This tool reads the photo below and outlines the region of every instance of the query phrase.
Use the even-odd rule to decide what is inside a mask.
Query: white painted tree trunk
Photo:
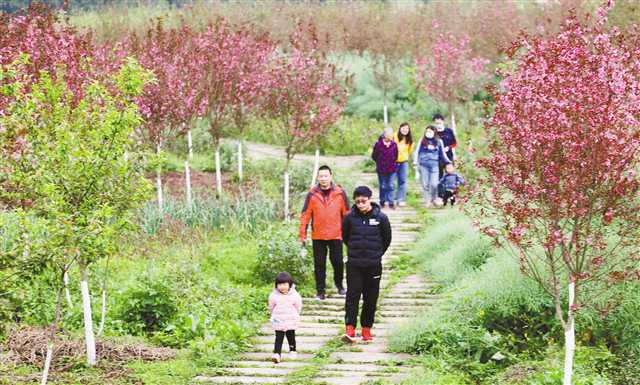
[[[50,341],[47,345],[47,350],[45,362],[42,376],[41,385],[46,385],[48,380],[48,376],[52,359],[53,349],[53,342]]]
[[[95,340],[93,330],[91,302],[88,284],[88,273],[85,266],[81,266],[81,280],[80,285],[82,297],[84,321],[85,341],[88,365],[93,367],[96,363],[96,353]]]
[[[456,124],[455,115],[452,110],[451,115],[451,127],[454,133],[455,135],[456,133]]]
[[[161,170],[161,166],[158,166],[157,171],[156,179],[157,189],[157,195],[158,207],[160,215],[163,216],[163,193],[162,189]],[[160,145],[157,145],[157,154],[159,155],[161,151]]]
[[[570,282],[568,287],[569,291],[569,307],[568,316],[564,332],[565,332],[565,349],[564,372],[563,385],[571,385],[572,383],[573,365],[575,349],[575,315],[571,307],[575,304],[575,282]]]
[[[188,156],[190,161],[193,157],[193,152],[192,147],[193,149],[192,142],[192,137],[191,130],[188,130],[187,132],[188,146]]]
[[[192,211],[192,197],[191,182],[190,173],[189,162],[185,160],[185,173],[186,181],[185,179],[186,189],[186,195],[187,205],[190,211],[191,209]]]
[[[315,185],[319,167],[320,151],[318,148],[315,151],[314,166],[312,175],[311,186],[312,187]]]
[[[221,169],[220,154],[219,147],[216,148],[215,156],[216,178],[216,186],[218,198],[222,196],[222,188]]]
[[[383,106],[384,125],[385,128],[389,127],[388,112],[388,107],[386,103],[386,101]]]
[[[239,181],[242,182],[243,178],[243,160],[242,145],[242,141],[238,141],[238,171]]]
[[[284,215],[285,221],[289,222],[289,187],[290,183],[289,176],[289,172],[285,170],[284,179]]]
[[[63,279],[64,285],[65,295],[68,306],[71,308],[73,307],[69,288],[68,286],[69,282],[68,272],[66,270],[63,275]]]
[[[103,333],[106,317],[106,287],[102,287],[101,302],[101,317],[99,327],[97,334],[100,337]]]

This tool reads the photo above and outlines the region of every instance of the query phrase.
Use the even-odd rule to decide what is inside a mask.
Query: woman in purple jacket
[[[372,157],[376,164],[376,171],[378,175],[380,194],[380,204],[381,208],[385,207],[387,201],[390,208],[394,209],[394,198],[393,194],[394,190],[392,177],[396,170],[398,150],[397,145],[393,140],[394,134],[393,129],[389,128],[385,128],[383,136],[377,141],[373,148]]]

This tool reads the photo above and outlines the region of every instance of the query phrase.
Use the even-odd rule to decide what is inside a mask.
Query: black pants
[[[345,324],[355,326],[357,325],[359,301],[362,294],[363,304],[361,316],[361,327],[372,327],[374,320],[379,293],[382,270],[382,264],[368,267],[363,267],[353,266],[347,263],[347,290],[345,308]]]
[[[343,288],[342,282],[344,273],[343,251],[342,240],[313,240],[314,268],[317,293],[324,293],[326,285],[326,263],[327,251],[329,251],[331,264],[332,264],[334,273],[334,283],[337,289]]]
[[[456,191],[446,190],[445,189],[443,196],[443,206],[446,206],[447,202],[450,201],[452,206],[455,204],[456,200]]]
[[[274,349],[274,353],[281,354],[282,348],[283,343],[285,335],[286,335],[290,351],[296,351],[295,330],[288,330],[286,331],[276,331],[275,344]]]

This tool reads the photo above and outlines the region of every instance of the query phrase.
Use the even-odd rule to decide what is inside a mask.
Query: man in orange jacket
[[[325,299],[326,263],[327,251],[329,251],[330,259],[334,272],[334,283],[340,295],[345,295],[346,291],[342,285],[344,270],[342,238],[342,226],[343,218],[349,213],[349,204],[347,196],[343,189],[332,182],[332,173],[329,166],[324,165],[319,168],[317,178],[318,184],[311,189],[307,195],[300,217],[300,239],[304,247],[306,242],[308,225],[311,221],[314,262],[314,269],[316,284],[317,297],[320,301]]]

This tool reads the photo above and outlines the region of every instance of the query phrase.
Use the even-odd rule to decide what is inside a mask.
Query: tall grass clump
[[[163,212],[161,216],[155,202],[149,202],[141,209],[138,219],[143,232],[149,235],[155,235],[165,221],[178,222],[190,228],[200,228],[208,231],[229,229],[229,228],[245,230],[255,234],[262,226],[278,218],[280,204],[261,196],[256,196],[245,199],[236,199],[224,198],[220,199],[196,197],[191,208],[182,200],[168,199],[164,202]]]

